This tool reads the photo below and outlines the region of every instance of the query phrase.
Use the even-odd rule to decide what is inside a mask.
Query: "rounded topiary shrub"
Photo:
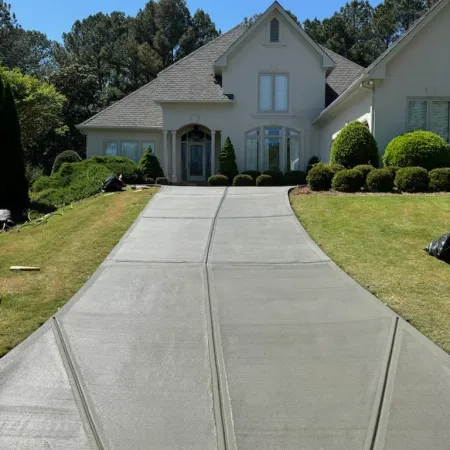
[[[155,180],[153,178],[146,176],[144,176],[144,182],[147,184],[155,184]]]
[[[271,176],[266,174],[262,174],[257,178],[256,183],[256,185],[259,186],[273,186],[274,184],[273,180]]]
[[[433,170],[429,172],[429,181],[430,179],[429,186],[430,190],[437,192],[446,192],[450,191],[450,168],[439,168]]]
[[[163,177],[158,177],[157,179],[156,177],[155,183],[158,185],[169,185],[171,184],[171,180],[170,182],[169,178]]]
[[[396,174],[400,167],[396,166],[385,166],[384,168],[390,171],[390,172],[392,176],[394,180],[396,175]]]
[[[359,170],[362,174],[364,182],[364,184],[366,180],[368,175],[371,171],[375,169],[374,166],[370,165],[360,165],[356,166],[352,169]]]
[[[302,171],[297,170],[293,170],[285,173],[284,178],[284,184],[289,186],[292,185],[304,185],[306,182],[306,174]]]
[[[282,186],[284,178],[283,174],[279,169],[275,167],[272,167],[262,173],[262,174],[271,176],[273,181],[273,184],[277,186]]]
[[[241,175],[237,175],[233,180],[233,186],[254,186],[255,184],[253,178],[249,175],[243,174],[239,174]]]
[[[443,138],[434,133],[427,131],[413,131],[396,137],[389,143],[385,150],[383,157],[383,161],[386,166],[410,167],[415,166],[422,167],[428,170],[441,167],[445,167],[450,165],[450,147]]]
[[[395,179],[395,184],[400,191],[405,192],[424,192],[428,190],[429,186],[429,177],[428,173],[425,168],[419,167],[408,167],[404,168],[401,168],[397,171]]]
[[[261,173],[260,171],[256,170],[249,170],[242,172],[243,175],[247,175],[251,176],[254,182],[254,184],[256,184],[256,180]]]
[[[228,186],[229,184],[229,180],[227,176],[219,174],[211,176],[208,180],[208,185],[211,186]]]
[[[320,163],[313,166],[309,172],[306,179],[310,189],[315,191],[328,190],[331,188],[331,184],[332,180],[335,175],[334,171],[327,165],[322,163]]]
[[[333,172],[335,174],[340,171],[343,170],[345,170],[345,167],[343,165],[339,164],[328,164],[329,167]],[[325,163],[320,163],[323,164]]]
[[[379,159],[377,144],[374,137],[365,125],[357,121],[350,123],[343,128],[333,142],[331,148],[330,162],[341,164],[349,168],[363,164],[368,164],[377,165]]]
[[[307,166],[306,173],[308,174],[312,167],[321,161],[320,160],[317,156],[312,156],[309,160]]]
[[[348,169],[337,172],[334,176],[332,182],[332,187],[336,190],[342,192],[359,192],[364,184],[364,180],[362,172],[358,170],[354,169]]]
[[[391,171],[386,168],[376,169],[371,170],[367,176],[366,181],[366,186],[368,191],[373,192],[392,192],[394,185],[394,177],[391,172]]]
[[[75,151],[71,150],[66,150],[57,155],[54,161],[51,173],[53,174],[57,172],[63,163],[67,162],[70,163],[75,162],[79,162],[82,160],[80,156]]]

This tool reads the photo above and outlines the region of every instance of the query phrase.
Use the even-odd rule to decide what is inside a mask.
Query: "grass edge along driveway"
[[[109,195],[100,195],[73,205],[73,209],[67,209],[62,216],[52,216],[47,223],[34,228],[26,227],[18,233],[14,230],[0,235],[0,357],[6,353],[26,338],[48,319],[76,293],[91,276],[134,221],[156,191],[156,188],[137,192],[130,190]],[[10,272],[10,265],[40,266],[40,272]]]
[[[422,250],[429,242],[450,231],[450,194],[378,195],[294,194],[290,195],[291,204],[296,215],[310,235],[333,261],[359,283],[446,351],[450,353],[450,265],[429,256]]]

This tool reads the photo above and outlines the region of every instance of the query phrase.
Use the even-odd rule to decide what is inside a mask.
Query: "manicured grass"
[[[155,193],[153,189],[139,192],[128,191],[117,194],[94,197],[73,205],[73,209],[66,210],[62,216],[52,216],[47,223],[34,228],[25,226],[18,234],[15,230],[0,235],[0,357],[33,332],[73,296],[92,274],[112,249]],[[40,266],[40,272],[12,272],[8,269],[13,265]]]
[[[429,242],[450,231],[450,194],[424,195],[373,195],[291,194],[291,201],[295,213],[311,236],[340,267],[414,326],[448,352],[450,352],[450,265],[429,256],[422,250]]]

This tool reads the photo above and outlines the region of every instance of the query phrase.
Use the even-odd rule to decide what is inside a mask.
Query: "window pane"
[[[288,111],[288,79],[287,75],[275,75],[275,111],[279,112]]]
[[[287,154],[286,161],[287,159],[287,164],[286,171],[293,170],[300,170],[300,156],[301,144],[300,135],[295,137],[288,137],[286,145],[287,149]]]
[[[279,42],[279,22],[275,17],[270,23],[270,42]]]
[[[281,128],[265,128],[265,135],[268,136],[281,136]]]
[[[449,140],[449,102],[445,101],[433,101],[431,107],[430,130],[435,133],[439,135],[448,142]]]
[[[156,148],[155,142],[153,141],[142,141],[142,145],[141,150],[142,148],[142,154],[149,148],[151,148],[151,153],[154,154],[155,154]]]
[[[280,151],[281,137],[265,137],[265,149],[267,157],[267,161],[265,169],[270,168],[280,168]]]
[[[264,112],[268,112],[273,110],[272,99],[272,75],[260,75],[259,82],[260,80],[259,87],[259,91],[260,89],[259,96],[260,96],[259,101],[260,111]]]
[[[108,141],[104,143],[104,154],[108,156],[117,156],[118,154],[118,146],[117,142],[112,141]]]
[[[139,163],[139,151],[138,142],[121,142],[121,156],[126,157],[132,160],[137,163],[138,161]]]
[[[253,131],[254,132],[247,133],[246,138],[246,143],[245,164],[246,170],[258,170],[258,161],[259,139],[259,134],[257,130]]]
[[[412,100],[414,101],[409,101],[408,106],[408,122],[407,131],[422,130],[426,130],[427,106],[427,101],[422,101]]]

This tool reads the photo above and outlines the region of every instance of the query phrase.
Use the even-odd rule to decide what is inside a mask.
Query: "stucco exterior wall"
[[[315,154],[318,140],[315,135],[315,131],[311,124],[313,118],[317,116],[324,107],[325,97],[325,71],[322,65],[322,56],[305,41],[299,34],[281,15],[274,13],[265,24],[261,24],[251,37],[247,38],[228,58],[228,62],[222,77],[223,93],[234,94],[234,101],[229,104],[162,104],[164,129],[169,130],[177,130],[188,124],[198,123],[210,129],[219,131],[220,140],[216,147],[217,153],[228,135],[235,148],[238,167],[241,171],[245,170],[245,135],[247,131],[265,126],[289,127],[302,132],[302,140],[304,147],[304,160],[300,163],[305,165],[309,156]],[[259,113],[259,73],[270,73],[289,74],[289,111],[285,113]],[[267,25],[275,15],[280,21],[281,43],[269,45],[266,37]],[[280,167],[285,161],[281,158]]]
[[[139,141],[140,143],[143,141],[155,141],[156,145],[156,149],[153,149],[158,158],[162,161],[162,131],[156,131],[121,130],[119,129],[110,130],[106,129],[100,130],[82,130],[86,134],[87,146],[87,158],[97,155],[104,155],[104,141]],[[119,157],[120,155],[120,144],[119,146]]]
[[[372,91],[367,89],[359,89],[349,96],[342,104],[337,106],[335,110],[321,123],[317,127],[319,134],[319,152],[315,155],[325,162],[329,162],[331,143],[338,133],[346,124],[356,120],[367,122],[371,131],[372,123],[371,117],[372,113]]]
[[[386,66],[386,77],[381,85],[375,92],[375,119],[376,137],[380,151],[383,152],[386,146],[392,138],[406,131],[407,117],[407,103],[408,97],[429,97],[450,98],[450,60],[449,56],[450,28],[450,6],[447,6],[398,53]]]

